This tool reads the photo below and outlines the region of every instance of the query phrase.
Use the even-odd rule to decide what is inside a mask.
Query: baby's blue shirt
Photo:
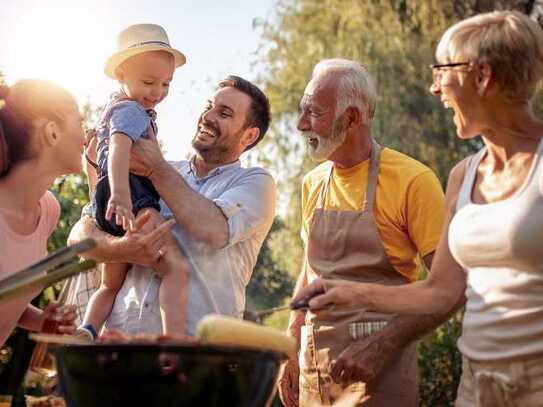
[[[148,130],[151,124],[151,117],[143,107],[135,101],[131,100],[122,100],[127,97],[122,93],[114,93],[111,97],[102,114],[97,129],[98,144],[97,151],[98,165],[102,174],[107,174],[107,157],[109,140],[112,135],[116,133],[121,133],[129,137],[133,142],[137,142],[141,137],[148,138]]]

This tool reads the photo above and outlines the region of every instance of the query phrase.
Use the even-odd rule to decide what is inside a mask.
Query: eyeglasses
[[[441,77],[443,70],[461,66],[467,66],[471,64],[471,62],[455,62],[457,63],[435,64],[429,65],[429,66],[432,70],[432,74],[433,84],[434,84],[438,83],[441,79]]]

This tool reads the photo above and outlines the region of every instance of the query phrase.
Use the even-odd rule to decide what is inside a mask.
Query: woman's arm
[[[389,313],[410,314],[446,314],[461,302],[465,291],[466,283],[466,276],[464,270],[454,259],[449,249],[448,235],[450,222],[454,216],[458,194],[464,176],[466,161],[465,159],[451,171],[446,193],[446,203],[447,209],[445,227],[432,262],[431,272],[426,280],[400,286],[388,286],[377,284],[356,283],[343,280],[328,280],[320,278],[316,280],[296,296],[293,301],[316,295],[309,303],[311,310],[317,313],[325,313],[326,308],[333,306],[344,308],[366,309]]]
[[[40,309],[30,304],[26,308],[21,316],[18,321],[17,326],[32,331],[36,332],[40,331],[41,327],[43,323],[42,315],[43,311]]]
[[[30,304],[27,307],[19,319],[18,326],[28,330],[37,332],[42,330],[48,325],[44,325],[46,321],[53,322],[55,327],[55,331],[46,333],[73,334],[75,331],[75,320],[77,316],[76,312],[75,305],[61,305],[55,302],[50,302],[43,311],[42,310]]]

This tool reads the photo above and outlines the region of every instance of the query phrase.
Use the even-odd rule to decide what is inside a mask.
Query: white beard
[[[325,161],[344,143],[346,136],[346,132],[341,128],[339,128],[334,125],[331,135],[328,137],[324,138],[312,131],[307,131],[302,133],[304,137],[308,140],[308,152],[312,160],[319,162]],[[316,147],[309,143],[309,138],[315,138],[317,141]]]

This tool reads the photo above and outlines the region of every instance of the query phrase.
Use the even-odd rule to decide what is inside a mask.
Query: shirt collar
[[[189,164],[187,170],[187,175],[191,175],[193,178],[198,179],[204,180],[220,174],[221,173],[231,168],[241,167],[241,163],[239,159],[234,162],[222,165],[213,169],[210,173],[203,177],[198,177],[196,169],[194,164],[195,154],[189,160]]]

